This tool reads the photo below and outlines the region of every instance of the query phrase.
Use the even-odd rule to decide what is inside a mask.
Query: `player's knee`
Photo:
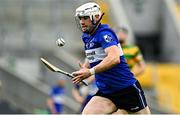
[[[94,109],[88,108],[84,108],[82,112],[82,115],[91,114],[95,114],[96,112],[97,111],[93,108]]]
[[[82,112],[82,114],[86,115],[87,114],[101,114],[105,112],[106,113],[107,113],[105,108],[104,110],[103,107],[91,106],[86,106]]]
[[[145,114],[150,115],[151,114],[150,110],[148,106],[145,107],[145,108],[135,113],[140,114]]]

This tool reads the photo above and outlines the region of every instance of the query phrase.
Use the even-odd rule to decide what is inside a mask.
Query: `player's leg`
[[[114,96],[112,95],[113,97],[111,98],[115,104],[118,109],[119,110],[113,113],[114,114],[151,114],[151,113],[148,106],[147,105],[147,104],[144,93],[138,81],[132,86],[131,86],[127,88],[122,90]]]
[[[136,114],[144,114],[148,115],[149,114],[150,115],[151,113],[149,107],[148,106],[143,109],[135,113]]]
[[[112,113],[117,110],[117,109],[113,102],[110,100],[104,97],[96,96],[94,96],[88,103],[85,107],[82,113],[83,114],[105,114]]]
[[[129,114],[126,110],[122,109],[118,109],[117,111],[112,113],[114,115],[127,114]]]
[[[139,107],[140,105],[140,104],[144,106],[144,108],[136,112],[134,112],[132,113],[139,114],[151,114],[149,107],[147,105],[146,99],[143,91],[139,82],[137,80],[136,84],[133,85],[134,87],[138,92],[137,98],[138,96],[139,98]]]
[[[126,114],[143,114],[150,115],[151,113],[149,107],[148,106],[143,109],[137,112],[130,112],[123,109],[118,109],[116,112],[112,113],[113,115]]]

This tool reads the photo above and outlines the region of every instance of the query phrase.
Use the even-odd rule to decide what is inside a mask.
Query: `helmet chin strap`
[[[92,22],[92,27],[88,30],[90,31],[85,32],[92,35],[95,31],[97,27],[102,19],[102,17],[103,17],[105,13],[102,13],[101,17],[99,19],[96,23]]]

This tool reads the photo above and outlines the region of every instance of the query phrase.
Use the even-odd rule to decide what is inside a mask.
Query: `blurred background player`
[[[124,26],[120,26],[122,27],[118,28],[117,35],[119,39],[120,43],[122,47],[123,52],[127,63],[129,67],[132,72],[136,77],[142,73],[145,69],[145,64],[142,53],[141,52],[138,46],[133,44],[129,44],[127,43],[128,35],[128,28]]]
[[[47,100],[47,105],[50,113],[53,114],[59,114],[63,113],[63,102],[64,104],[63,97],[65,92],[65,88],[64,84],[65,86],[64,82],[66,81],[62,80],[58,80],[56,84],[52,86],[50,91],[49,98]]]

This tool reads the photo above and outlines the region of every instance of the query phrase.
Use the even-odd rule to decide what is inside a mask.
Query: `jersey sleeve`
[[[99,36],[99,40],[98,40],[101,45],[104,49],[111,46],[116,45],[118,45],[118,41],[117,38],[112,32],[108,31],[104,31],[100,32]]]

